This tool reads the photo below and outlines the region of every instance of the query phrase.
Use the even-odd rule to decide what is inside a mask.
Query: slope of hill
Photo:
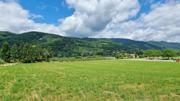
[[[166,48],[179,49],[180,49],[180,43],[171,43],[163,41],[158,42],[154,41],[151,41],[147,43],[150,43],[148,44],[154,45],[158,47],[161,47],[162,49]]]
[[[75,56],[84,56],[99,55],[103,55],[107,56],[112,54],[113,52],[117,51],[121,51],[134,52],[138,50],[153,49],[162,49],[167,48],[180,49],[180,44],[178,43],[157,42],[149,42],[135,41],[127,39],[102,39],[82,38],[77,38],[65,37],[53,34],[38,32],[30,32],[19,34],[9,32],[1,31],[0,34],[0,44],[1,46],[3,42],[7,41],[11,45],[16,44],[20,45],[24,43],[36,44],[41,46],[44,47],[52,49],[56,56],[62,57]]]
[[[150,44],[147,42],[140,41],[136,41],[128,39],[122,39],[118,38],[116,39],[111,39],[112,41],[120,43],[122,43],[124,44],[122,45],[129,46],[139,49],[164,49],[160,47],[155,44]]]

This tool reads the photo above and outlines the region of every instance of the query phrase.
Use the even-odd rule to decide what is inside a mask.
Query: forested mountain
[[[180,43],[171,43],[163,41],[158,42],[154,41],[151,41],[147,43],[150,43],[148,44],[154,45],[158,47],[161,47],[162,49],[166,48],[179,49],[180,49]]]
[[[81,56],[86,56],[99,55],[108,56],[113,54],[113,52],[121,51],[125,51],[131,53],[133,53],[140,50],[153,49],[162,49],[169,48],[176,49],[180,49],[180,44],[178,43],[158,42],[149,42],[135,41],[127,39],[102,39],[82,38],[77,38],[65,37],[53,34],[38,32],[30,32],[19,34],[9,32],[1,31],[0,34],[0,44],[1,46],[4,42],[8,42],[11,45],[15,44],[20,45],[26,43],[38,45],[52,50],[55,56],[62,57]]]

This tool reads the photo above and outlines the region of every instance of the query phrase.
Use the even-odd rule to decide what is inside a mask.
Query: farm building
[[[176,62],[180,62],[180,59],[176,59]]]

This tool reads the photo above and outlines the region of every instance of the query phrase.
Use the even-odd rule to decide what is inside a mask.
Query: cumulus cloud
[[[33,19],[35,19],[41,17],[40,15],[37,15],[29,13],[28,11],[24,9],[14,0],[2,0],[4,1],[0,1],[0,30],[10,31],[20,33],[30,31],[41,31],[45,32],[54,33],[63,34],[63,32],[61,32],[59,28],[53,25],[47,24],[42,24],[34,22]]]
[[[138,1],[134,0],[132,3],[132,0],[67,0],[67,4],[68,3],[70,7],[74,8],[75,10],[74,14],[72,16],[68,17],[62,21],[61,28],[62,26],[63,31],[67,32],[68,35],[72,36],[76,36],[77,34],[80,36],[85,37],[94,35],[100,32],[106,28],[109,23],[119,23],[129,19],[130,18],[135,15],[136,15],[139,10],[140,7],[139,6]]]
[[[180,2],[177,0],[167,0],[163,3],[159,3],[153,4],[154,0],[149,1],[148,4],[152,4],[151,6],[151,10],[146,14],[141,14],[140,18],[134,19],[130,19],[136,16],[141,8],[142,5],[139,4],[138,0],[125,0],[67,0],[67,2],[71,8],[74,8],[75,10],[74,14],[72,16],[68,17],[63,20],[61,25],[60,25],[62,29],[67,35],[72,36],[85,37],[102,38],[126,38],[138,40],[143,40],[150,41],[148,40],[165,41],[171,41],[180,42],[180,11]]]
[[[143,40],[150,41],[148,40],[165,41],[169,41],[180,42],[180,11],[180,3],[176,2],[173,3],[169,3],[163,4],[156,6],[153,5],[152,10],[150,13],[142,15],[139,19],[135,20],[126,21],[122,23],[118,24],[110,23],[108,27],[105,29],[99,34],[94,37],[117,37],[133,39],[138,40]]]

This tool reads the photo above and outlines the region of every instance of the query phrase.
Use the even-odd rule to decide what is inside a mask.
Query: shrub
[[[5,64],[6,62],[4,60],[0,59],[0,64]]]

